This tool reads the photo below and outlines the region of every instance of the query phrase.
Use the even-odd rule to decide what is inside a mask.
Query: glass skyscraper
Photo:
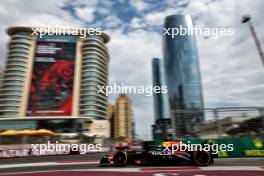
[[[169,110],[168,97],[166,93],[155,93],[153,94],[154,100],[155,119],[156,120],[157,120],[165,118],[169,118]],[[160,86],[158,87],[166,86],[165,80],[164,69],[163,63],[161,59],[157,58],[153,58],[152,63],[152,72],[153,86]]]
[[[172,138],[170,113],[169,109],[168,94],[163,92],[164,93],[154,93],[153,95],[154,101],[154,105],[155,123],[152,127],[153,139],[156,140],[169,140]],[[153,86],[157,86],[161,88],[163,87],[161,86],[166,86],[165,78],[164,65],[163,60],[158,58],[153,58],[152,63],[152,72]]]
[[[192,135],[192,131],[195,126],[200,124],[203,120],[203,113],[199,112],[193,113],[193,110],[199,110],[203,109],[203,99],[199,65],[198,60],[198,56],[195,38],[195,36],[186,34],[184,35],[178,35],[173,37],[172,35],[165,34],[163,40],[164,60],[166,80],[168,88],[168,93],[170,110],[172,115],[172,124],[174,127],[174,131],[175,137],[182,136]],[[193,27],[192,18],[188,15],[172,15],[166,17],[164,27],[168,30],[170,27],[170,31],[175,30],[172,28],[184,28],[190,31]],[[184,110],[180,113],[175,113],[175,110]]]

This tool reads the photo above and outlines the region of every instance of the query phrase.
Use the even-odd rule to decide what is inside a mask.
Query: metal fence
[[[247,137],[264,136],[264,107],[230,107],[226,108],[207,108],[202,110],[198,109],[178,110],[172,111],[171,126],[172,128],[173,138],[198,138],[205,139],[214,138],[237,137]]]

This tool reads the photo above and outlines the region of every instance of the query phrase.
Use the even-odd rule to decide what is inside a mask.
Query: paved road
[[[20,176],[33,175],[43,176],[45,175],[54,176],[61,175],[65,176],[72,175],[80,176],[84,175],[101,176],[105,175],[110,176],[115,175],[117,176],[122,175],[126,176],[127,175],[131,176],[135,175],[139,176],[140,175],[148,176],[149,175],[156,176],[193,175],[205,175],[212,176],[210,175],[228,176],[232,175],[237,176],[245,175],[249,176],[258,175],[264,175],[264,162],[264,158],[240,159],[241,158],[233,159],[215,159],[215,162],[213,166],[206,167],[207,170],[202,170],[196,167],[195,167],[193,171],[192,167],[186,167],[184,168],[179,166],[155,168],[151,167],[138,167],[132,166],[124,168],[99,168],[97,163],[100,158],[105,154],[101,153],[97,153],[97,154],[79,155],[52,156],[38,157],[19,158],[7,159],[0,159],[0,174],[11,173],[32,172],[30,173],[19,174]],[[234,171],[226,171],[230,169]],[[263,170],[257,170],[259,168]],[[47,171],[53,171],[52,173]],[[44,171],[46,172],[39,172],[40,171]],[[37,171],[38,173],[33,173]],[[53,170],[57,170],[56,172]]]
[[[161,172],[125,172],[127,173],[119,172],[104,172],[84,171],[72,171],[68,172],[62,171],[56,171],[51,173],[52,172],[32,173],[28,173],[12,174],[12,176],[89,176],[87,175],[94,176],[262,176],[264,175],[264,171],[242,171],[244,172],[236,171],[185,171],[165,172],[167,173]]]
[[[92,154],[80,155],[66,155],[48,156],[35,156],[24,158],[16,158],[4,159],[0,159],[0,165],[3,164],[13,164],[30,163],[47,162],[58,161],[62,161],[81,160],[99,160],[103,155],[104,157],[105,153],[90,153]]]
[[[78,161],[97,161],[105,155],[105,153],[90,153],[92,154],[80,155],[68,155],[48,156],[38,156],[23,158],[0,159],[0,165],[5,164],[19,164],[30,163],[49,162],[59,162]],[[221,158],[217,158],[214,165],[219,166],[264,166],[264,158]]]

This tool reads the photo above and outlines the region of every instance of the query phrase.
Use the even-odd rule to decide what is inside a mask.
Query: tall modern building
[[[163,42],[165,69],[166,80],[168,88],[168,93],[171,113],[172,115],[172,121],[174,129],[174,137],[192,135],[192,131],[194,126],[200,124],[203,120],[203,113],[199,112],[194,113],[188,110],[199,110],[203,109],[203,99],[200,73],[196,43],[195,36],[186,34],[187,35],[178,35],[176,36],[168,35],[164,35]],[[177,29],[184,28],[190,31],[193,27],[192,18],[188,15],[172,15],[166,17],[165,21],[164,28],[168,29],[179,28]],[[180,113],[175,113],[175,110],[184,110]]]
[[[131,102],[130,98],[126,95],[125,94],[121,94],[117,99],[116,102],[114,116],[114,121],[113,119],[114,126],[113,124],[114,132],[114,138],[122,138],[127,141],[130,142],[134,139],[132,139],[132,135],[133,129],[132,131],[133,126],[132,121],[132,113]]]
[[[154,141],[155,140],[161,140],[165,139],[166,140],[171,139],[171,121],[169,108],[168,95],[167,93],[155,93],[153,94],[154,102],[154,107],[155,123],[152,127],[152,132]],[[161,87],[166,86],[165,77],[164,67],[163,60],[162,60],[158,58],[153,58],[152,63],[152,75],[153,87],[156,86]]]
[[[155,117],[156,120],[167,118],[170,118],[169,106],[168,97],[166,93],[154,93],[153,95],[154,99],[154,103]],[[157,58],[153,58],[152,63],[152,72],[153,86],[160,86],[158,87],[166,86],[165,79],[163,62],[161,59]]]
[[[41,36],[34,33],[32,28],[26,27],[12,27],[7,30],[10,39],[4,77],[2,87],[0,94],[0,130],[8,129],[31,128],[31,129],[44,128],[50,129],[54,131],[62,130],[62,132],[74,132],[74,128],[77,132],[80,128],[87,128],[94,124],[99,120],[101,126],[109,126],[101,121],[107,119],[107,96],[98,92],[98,86],[106,86],[108,81],[108,68],[109,56],[105,44],[109,41],[109,37],[104,33],[97,33],[93,35],[81,36],[80,29],[73,31],[67,29],[68,34],[50,35],[45,35]],[[41,28],[34,28],[40,32]]]

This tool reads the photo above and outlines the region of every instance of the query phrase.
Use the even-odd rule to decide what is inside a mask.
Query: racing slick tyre
[[[100,161],[100,166],[106,165],[110,163],[111,162],[108,155],[104,156]]]
[[[127,163],[127,154],[126,153],[122,151],[119,151],[115,153],[113,157],[113,160],[114,164],[121,166],[125,166]]]
[[[195,151],[193,154],[193,161],[195,165],[200,166],[208,166],[211,162],[212,161],[210,153],[206,151]]]

